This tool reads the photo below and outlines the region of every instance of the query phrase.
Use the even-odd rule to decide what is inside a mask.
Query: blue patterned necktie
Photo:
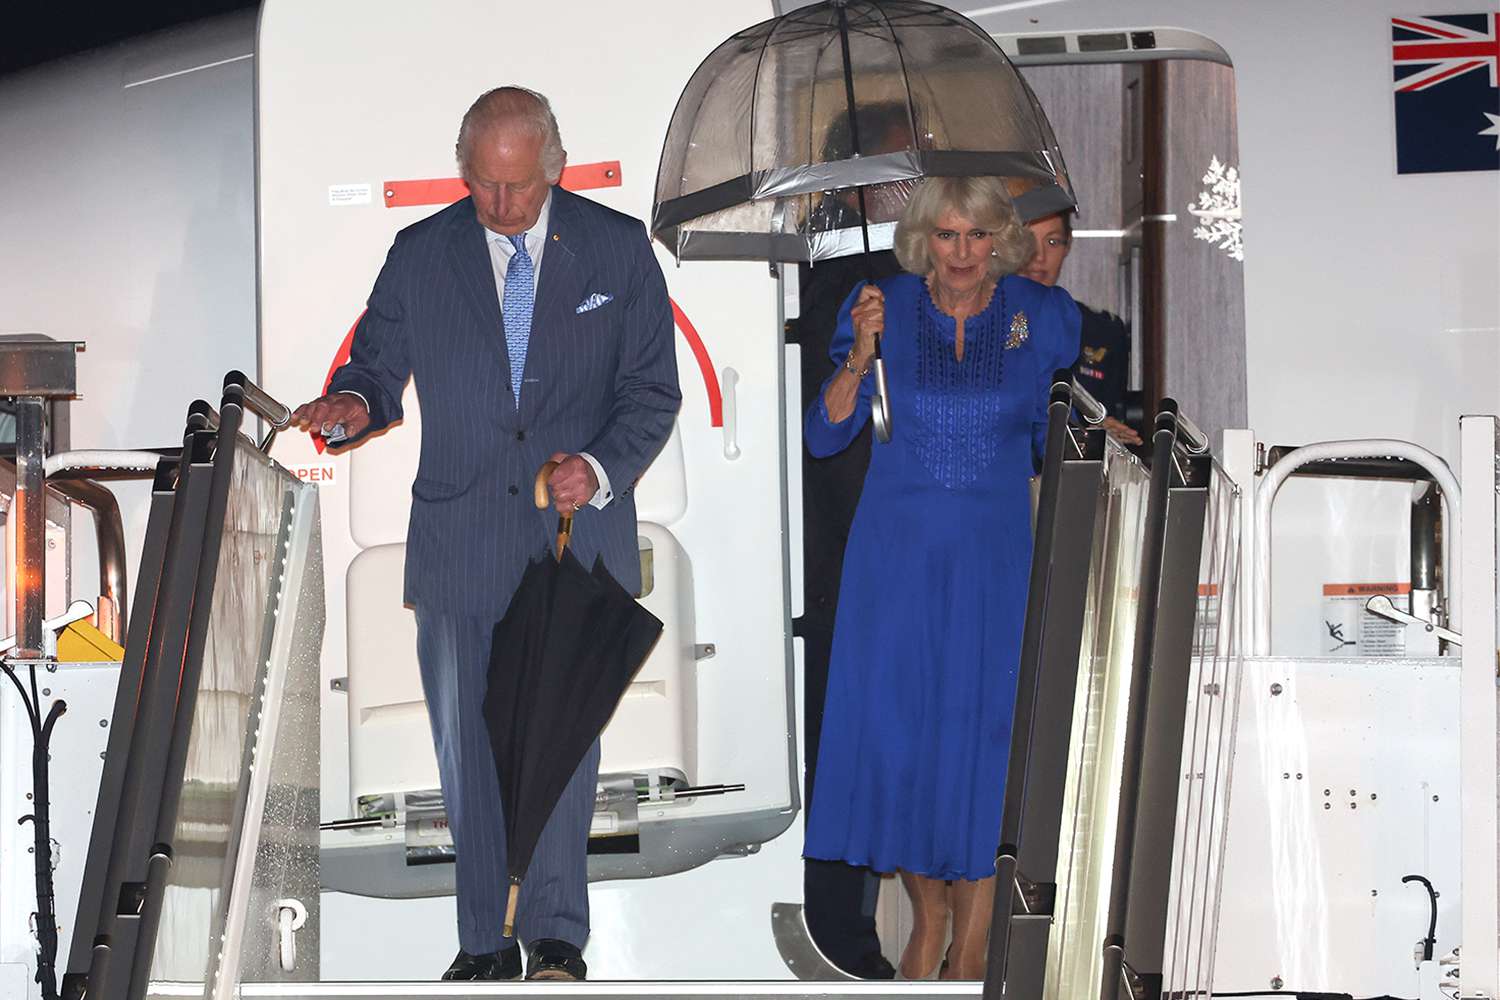
[[[518,405],[531,328],[535,294],[534,271],[533,263],[525,248],[525,233],[507,236],[515,249],[506,270],[502,308],[502,314],[510,367],[511,382],[515,401]]]

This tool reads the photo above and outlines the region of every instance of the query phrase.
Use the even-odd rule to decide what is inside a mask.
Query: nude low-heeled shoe
[[[940,971],[943,967],[945,963],[939,960],[939,963],[927,974],[917,979],[912,979],[906,976],[897,968],[895,977],[895,981],[908,981],[912,982],[921,981],[936,981]]]
[[[936,981],[941,971],[947,967],[947,948],[941,954],[931,970],[923,976],[914,978],[905,976],[901,970],[901,963],[897,963],[895,981]]]

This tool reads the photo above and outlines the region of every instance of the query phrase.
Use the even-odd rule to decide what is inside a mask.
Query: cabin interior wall
[[[1118,64],[1030,65],[1021,70],[1048,115],[1062,149],[1079,204],[1074,223],[1075,239],[1060,282],[1079,302],[1123,316],[1125,294],[1117,262],[1121,239],[1115,233],[1122,229],[1120,162],[1123,133],[1121,114],[1122,67]]]
[[[1242,427],[1246,420],[1244,289],[1240,262],[1192,234],[1199,221],[1186,210],[1195,203],[1212,159],[1229,166],[1239,162],[1233,68],[1200,60],[1172,59],[1145,65],[1106,63],[1027,66],[1023,71],[1048,114],[1062,146],[1079,201],[1074,243],[1061,282],[1080,303],[1129,317],[1128,258],[1133,247],[1142,250],[1149,315],[1134,323],[1132,353],[1151,355],[1145,381],[1171,397],[1211,436],[1226,427]],[[1134,107],[1126,80],[1152,100],[1153,108]],[[1147,141],[1156,147],[1148,157],[1140,147]],[[1153,330],[1160,343],[1144,343]]]
[[[1160,62],[1162,110],[1162,215],[1168,220],[1149,228],[1160,233],[1165,343],[1161,361],[1163,388],[1213,441],[1223,429],[1244,427],[1247,419],[1246,342],[1243,264],[1223,249],[1194,236],[1200,221],[1187,210],[1197,204],[1212,162],[1231,167],[1239,162],[1234,71],[1230,66],[1199,60],[1172,59]]]
[[[1459,414],[1500,412],[1500,288],[1495,278],[1500,252],[1500,173],[1396,174],[1389,18],[1411,14],[1409,0],[1337,0],[1311,5],[1291,0],[1265,0],[1250,15],[1244,5],[1162,0],[1123,5],[1113,0],[1076,0],[1047,4],[996,4],[966,0],[957,4],[995,35],[1172,26],[1199,32],[1224,48],[1234,65],[1245,219],[1247,421],[1262,439],[1286,442],[1381,436],[1409,439],[1445,455],[1456,456]]]

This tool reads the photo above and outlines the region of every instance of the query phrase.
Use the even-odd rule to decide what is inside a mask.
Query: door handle
[[[737,438],[737,387],[740,377],[737,371],[730,366],[723,370],[721,378],[723,433],[723,454],[726,459],[732,461],[737,460],[742,454]]]

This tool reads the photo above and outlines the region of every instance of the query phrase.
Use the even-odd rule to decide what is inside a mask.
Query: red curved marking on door
[[[466,183],[459,177],[385,181],[383,187],[384,202],[387,208],[433,205],[449,205],[466,197],[469,192]],[[619,160],[566,166],[558,183],[566,190],[578,191],[621,186],[622,178]]]
[[[707,348],[698,332],[679,305],[673,300],[669,299],[675,323],[688,343],[698,363],[705,386],[709,405],[711,427],[723,427],[722,396],[716,372]]]
[[[688,343],[698,363],[705,387],[709,405],[711,427],[723,427],[721,390],[711,357],[697,330],[675,301],[669,299],[675,324]],[[322,392],[327,393],[335,373],[349,360],[353,339],[364,313],[362,311],[343,339],[329,367]],[[321,435],[314,434],[312,438],[315,449],[321,454],[326,447]]]

